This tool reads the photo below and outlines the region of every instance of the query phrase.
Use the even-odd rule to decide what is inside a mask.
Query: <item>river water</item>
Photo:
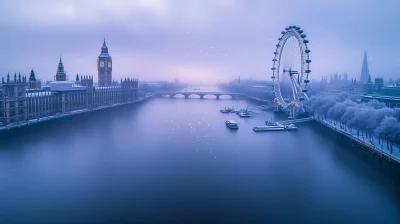
[[[298,131],[258,133],[253,132],[252,127],[271,119],[279,120],[286,118],[271,111],[262,111],[251,118],[243,119],[234,114],[222,114],[218,111],[226,106],[251,108],[257,104],[245,100],[215,99],[177,99],[155,98],[139,104],[49,122],[7,133],[1,133],[0,152],[0,223],[129,223],[278,223],[400,223],[400,183],[389,169],[342,144],[312,123],[298,124]],[[239,125],[239,130],[233,132],[224,125],[226,119],[235,119]]]

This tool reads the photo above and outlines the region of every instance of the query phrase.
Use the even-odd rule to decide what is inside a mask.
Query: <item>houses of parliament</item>
[[[20,74],[8,75],[2,78],[0,89],[0,124],[6,124],[23,121],[31,120],[53,115],[66,113],[84,109],[90,109],[105,106],[110,106],[123,103],[135,102],[138,98],[138,79],[123,78],[117,85],[112,78],[112,59],[108,52],[108,48],[104,39],[100,54],[97,59],[98,81],[98,86],[94,86],[93,80],[93,76],[83,75],[77,74],[74,81],[68,81],[67,75],[61,58],[60,58],[54,80],[45,86],[41,87],[36,79],[35,73],[32,68],[29,78]]]

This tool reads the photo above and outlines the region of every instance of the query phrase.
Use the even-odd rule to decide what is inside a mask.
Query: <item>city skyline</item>
[[[99,54],[104,37],[106,39],[113,59],[113,74],[116,81],[123,77],[136,77],[141,80],[171,80],[177,78],[183,81],[196,82],[219,82],[239,77],[260,79],[270,81],[273,52],[282,27],[289,25],[298,25],[302,27],[310,40],[311,57],[313,61],[311,79],[317,79],[335,72],[347,72],[350,77],[359,78],[361,71],[364,50],[367,50],[371,77],[396,78],[400,60],[395,47],[400,34],[392,29],[400,16],[393,12],[400,4],[392,0],[383,5],[373,1],[355,1],[351,3],[341,1],[318,3],[303,0],[302,4],[292,1],[251,4],[241,1],[221,1],[215,2],[193,1],[189,3],[182,1],[155,1],[95,1],[85,1],[78,4],[78,1],[38,1],[26,3],[22,1],[7,2],[1,10],[0,26],[5,32],[0,38],[5,45],[0,53],[1,66],[0,71],[3,76],[20,72],[27,76],[33,67],[37,77],[43,80],[52,80],[55,74],[58,60],[61,55],[70,81],[77,73],[94,75],[97,82],[97,70],[95,57]],[[323,24],[319,20],[322,16],[327,20]],[[306,12],[305,16],[300,16],[300,12]],[[286,13],[282,13],[282,6]]]

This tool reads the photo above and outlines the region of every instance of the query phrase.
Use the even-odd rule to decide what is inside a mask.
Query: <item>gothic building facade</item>
[[[108,52],[108,48],[104,39],[103,45],[101,49],[101,53],[98,57],[97,63],[98,75],[98,85],[101,87],[111,86],[112,84],[112,59]]]
[[[138,99],[138,79],[125,78],[117,85],[111,86],[111,66],[107,65],[111,62],[111,58],[101,58],[108,68],[103,70],[106,78],[102,80],[103,85],[98,87],[93,86],[93,76],[83,75],[77,75],[74,82],[68,81],[61,58],[60,59],[55,77],[55,81],[50,82],[49,87],[38,89],[36,83],[36,76],[32,69],[28,83],[25,76],[14,74],[13,80],[8,73],[6,79],[2,78],[0,89],[0,125],[8,124],[18,122],[28,122],[33,119],[38,119],[49,116],[58,115],[84,109],[92,109],[104,106],[112,106],[125,103],[133,102]],[[108,53],[107,51],[102,48],[102,52]],[[104,42],[103,47],[107,48]],[[98,66],[105,68],[100,65],[98,61]]]

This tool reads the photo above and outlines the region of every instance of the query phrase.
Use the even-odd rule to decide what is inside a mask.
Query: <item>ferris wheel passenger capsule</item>
[[[304,40],[304,41],[302,42],[306,44],[310,42],[308,40]]]
[[[302,33],[301,38],[303,38],[307,37],[304,33],[303,35]]]
[[[304,31],[302,30],[298,30],[298,33],[302,34]]]
[[[307,50],[306,48],[305,53],[310,53],[311,52],[308,48]]]
[[[304,100],[305,98],[304,97],[300,97],[299,100]]]
[[[300,27],[295,27],[296,30],[300,30]]]
[[[311,73],[311,70],[307,70],[304,72],[308,73]]]
[[[307,91],[307,89],[303,89],[302,92],[306,93]]]
[[[306,83],[306,84],[310,82],[307,78],[306,80],[305,78],[304,83]]]
[[[276,62],[278,60],[274,58],[272,61]]]
[[[277,53],[279,52],[274,52],[275,55],[279,54]]]
[[[306,63],[311,63],[311,61],[312,60],[308,59],[307,58]]]
[[[282,35],[285,34],[285,31],[282,31],[281,33]]]
[[[273,71],[277,69],[274,67],[272,67],[271,70],[273,70]]]

